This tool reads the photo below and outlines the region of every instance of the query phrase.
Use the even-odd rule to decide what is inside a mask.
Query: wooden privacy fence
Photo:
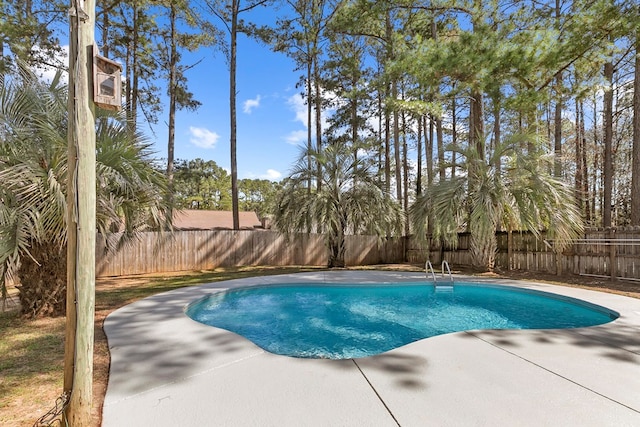
[[[626,279],[640,279],[640,227],[635,227],[606,230],[596,230],[588,232],[583,240],[576,241],[573,248],[573,271],[577,274],[601,276],[607,276]]]
[[[220,267],[259,265],[279,266],[300,265],[326,266],[328,262],[327,251],[322,234],[296,234],[289,240],[279,233],[270,231],[233,230],[202,230],[200,231],[180,231],[172,234],[144,233],[136,240],[111,253],[106,252],[103,239],[97,238],[96,259],[96,276],[100,277],[176,271],[205,270]],[[380,240],[374,236],[347,236],[345,258],[347,265],[364,265],[402,262],[404,258],[403,239],[390,239]]]
[[[324,266],[328,263],[327,251],[322,234],[296,234],[289,240],[277,232],[244,230],[204,230],[200,231],[181,231],[171,234],[143,233],[141,237],[113,253],[106,253],[104,244],[98,239],[96,254],[96,273],[97,277],[212,269],[219,267],[258,265],[282,266],[291,265],[305,265]],[[554,242],[527,232],[502,233],[497,233],[498,249],[495,266],[504,270],[513,269],[551,273],[568,273],[640,280],[640,228],[620,228],[607,230],[589,230],[560,255],[553,251]],[[405,262],[424,264],[428,258],[437,269],[444,259],[453,267],[472,265],[469,250],[470,235],[464,233],[459,235],[459,245],[455,250],[432,243],[429,252],[415,238],[397,238],[380,240],[374,236],[346,236],[346,263],[350,266]]]
[[[539,238],[528,232],[513,232],[509,244],[509,233],[497,233],[498,250],[496,256],[496,267],[505,270],[510,269],[545,272],[554,274],[559,273],[570,273],[580,275],[597,276],[626,279],[640,279],[640,228],[593,229],[587,230],[582,238],[574,240],[570,247],[559,254],[554,253],[554,240],[547,240],[544,232]],[[428,254],[423,244],[412,238],[407,242],[407,258],[409,262],[424,263],[427,258],[437,267],[444,259],[451,265],[471,265],[471,258],[469,250],[470,235],[462,232],[459,236],[459,246],[454,250],[432,242]]]

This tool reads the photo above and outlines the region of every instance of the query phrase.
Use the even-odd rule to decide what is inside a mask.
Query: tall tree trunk
[[[397,199],[400,204],[403,199],[402,178],[401,174],[402,168],[400,146],[400,137],[399,114],[397,108],[394,108],[393,115],[393,136],[394,144],[395,166],[396,192]],[[398,93],[397,82],[393,82],[392,87],[392,98],[397,101],[398,98]]]
[[[457,108],[455,94],[452,98],[452,146],[454,149],[451,154],[451,161],[452,165],[451,170],[451,176],[454,177],[456,176],[456,153],[455,149],[457,148],[457,119],[456,110]]]
[[[425,150],[427,173],[427,186],[429,187],[433,182],[434,169],[433,166],[433,144],[434,130],[433,121],[431,115],[424,115],[424,122],[425,134],[427,127],[427,117],[429,120],[429,136],[425,135]]]
[[[385,188],[387,195],[389,190],[387,187],[388,181],[384,175],[384,171],[386,170],[386,160],[384,156],[384,153],[386,149],[386,143],[385,138],[383,135],[383,129],[385,117],[383,110],[382,93],[378,89],[377,96],[378,134],[378,151],[377,149],[378,157],[378,181],[381,188]]]
[[[422,130],[422,117],[418,117],[417,124],[417,156],[416,191],[416,195],[421,195],[422,191]]]
[[[133,44],[132,40],[133,34],[131,33],[131,39],[127,41],[125,56],[125,70],[126,74],[125,79],[125,96],[126,100],[125,107],[129,130],[131,131],[131,124],[133,121],[133,116],[131,111],[132,99],[132,93],[133,71],[134,68],[133,63]],[[126,15],[121,6],[121,17],[124,23],[127,21]]]
[[[175,4],[171,1],[170,10],[170,30],[171,34],[169,68],[169,103],[168,141],[167,158],[167,166],[166,171],[168,187],[167,190],[167,198],[169,202],[170,210],[173,205],[174,177],[174,159],[175,137],[175,120],[176,108],[177,86],[177,78],[176,73],[177,59],[176,20],[176,9]]]
[[[554,176],[557,178],[561,177],[562,173],[562,107],[563,109],[562,102],[561,88],[562,82],[562,73],[558,73],[556,80],[556,97],[554,120]]]
[[[469,142],[471,146],[475,146],[480,159],[484,159],[485,155],[484,133],[483,110],[483,95],[478,89],[474,89],[471,94],[470,105],[470,111]]]
[[[390,147],[391,143],[391,139],[390,114],[388,110],[385,105],[384,120],[384,166],[385,188],[387,194],[391,194],[391,151]],[[385,98],[388,99],[390,94],[390,89],[388,84],[385,84]]]
[[[584,209],[585,219],[588,223],[591,219],[591,212],[589,200],[590,199],[589,192],[589,174],[587,156],[587,147],[584,112],[584,103],[581,99],[580,104],[580,126],[581,148],[581,153],[582,155],[580,160],[582,164],[582,197],[584,201]]]
[[[405,219],[405,236],[408,236],[410,231],[409,228],[409,211],[408,207],[409,203],[409,196],[408,192],[409,176],[408,155],[407,132],[405,118],[405,113],[403,110],[402,115],[402,139],[403,161],[403,187],[405,190],[403,196],[403,200]]]
[[[318,63],[319,59],[317,54],[313,63],[313,67],[315,95],[315,116],[316,138],[316,143],[318,152],[322,152],[322,119],[321,115],[322,111],[322,97],[320,83],[320,72]],[[318,176],[317,185],[317,190],[320,191],[322,186],[322,167],[318,162],[317,171]]]
[[[444,152],[443,129],[442,124],[442,120],[438,117],[435,118],[436,136],[438,155],[438,160],[439,180],[443,182],[446,178],[446,169]]]
[[[402,203],[402,192],[400,152],[399,129],[399,123],[397,106],[395,105],[392,113],[393,127],[393,140],[395,167],[396,197],[399,203]],[[386,62],[394,59],[395,54],[393,40],[393,24],[391,14],[391,8],[387,8],[385,16]],[[386,99],[391,99],[395,102],[398,98],[398,83],[397,78],[392,77],[388,83],[389,96]]]
[[[4,56],[5,58],[4,52],[4,48],[5,44],[3,40],[0,37],[0,86],[4,87],[5,81],[5,77]]]
[[[575,184],[575,192],[579,210],[584,213],[584,196],[582,192],[584,183],[584,173],[582,160],[584,148],[582,144],[583,139],[581,133],[582,126],[581,125],[581,117],[580,113],[582,105],[580,101],[576,98],[575,102],[576,112],[575,135],[575,159],[576,163]]]
[[[134,130],[137,122],[137,112],[139,84],[139,54],[138,50],[139,44],[139,30],[138,25],[140,18],[141,9],[137,6],[137,2],[134,2],[133,19],[133,35],[132,58],[132,65],[131,86],[132,84],[130,103],[130,118],[131,122],[130,125]]]
[[[593,161],[593,177],[591,185],[592,187],[592,199],[591,201],[592,205],[591,209],[593,220],[592,224],[596,224],[598,218],[597,211],[598,204],[601,200],[597,191],[601,188],[598,181],[598,172],[600,169],[599,161],[600,151],[598,136],[598,107],[597,94],[593,93],[593,98],[593,154],[594,152]],[[602,210],[600,204],[600,210]]]
[[[554,160],[554,175],[557,179],[562,175],[562,166],[561,162],[562,154],[562,96],[563,78],[562,71],[556,74],[555,90],[556,98],[554,120],[554,151],[555,155]],[[555,11],[556,25],[559,30],[560,27],[561,9],[560,0],[556,0],[555,5]]]
[[[633,137],[632,160],[631,215],[631,225],[636,226],[640,226],[640,28],[636,31],[635,48],[636,53],[635,60],[634,83],[633,110]]]
[[[312,147],[312,135],[313,131],[312,122],[312,111],[313,107],[312,100],[312,86],[311,82],[312,74],[312,65],[310,60],[307,60],[307,79],[306,83],[307,97],[307,150],[309,154],[307,157],[307,161],[308,169],[311,170],[312,166],[312,158],[311,153]],[[310,193],[312,189],[312,178],[313,177],[309,176],[308,183],[308,192]],[[308,46],[308,50],[310,49]]]
[[[239,211],[238,194],[237,171],[237,137],[236,133],[237,129],[236,106],[236,65],[237,43],[239,0],[232,0],[230,46],[230,59],[229,63],[230,77],[230,91],[229,95],[230,109],[230,147],[232,204],[233,230],[239,230]]]
[[[494,146],[494,150],[500,145],[501,141],[501,98],[500,93],[494,97],[494,107],[493,111],[494,119],[494,130],[493,128],[494,137],[493,142]],[[495,166],[497,171],[501,171],[501,160],[500,156],[496,156],[495,161]]]
[[[354,155],[355,165],[357,165],[358,147],[358,113],[357,97],[354,96],[350,101],[351,105],[351,136],[352,142],[354,149]],[[355,80],[350,83],[352,83],[352,87],[355,93],[357,85],[357,81]]]
[[[436,130],[437,150],[438,162],[439,178],[440,182],[444,181],[446,177],[443,136],[442,121],[440,117],[436,117],[435,120]],[[435,18],[431,22],[431,36],[433,40],[438,40],[437,26]],[[435,88],[436,96],[439,96],[439,88],[437,87]]]
[[[604,93],[604,180],[603,184],[604,198],[603,205],[603,227],[612,227],[612,200],[613,178],[613,158],[612,153],[613,131],[613,63],[607,62],[604,67],[604,75],[607,86]]]
[[[109,57],[110,50],[109,47],[109,32],[110,26],[109,15],[109,11],[107,11],[103,0],[102,21],[102,35],[101,33],[102,41],[102,50],[101,48],[102,53],[105,57]]]

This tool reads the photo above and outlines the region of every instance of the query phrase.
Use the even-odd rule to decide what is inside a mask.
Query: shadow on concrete
[[[604,325],[586,328],[539,330],[494,330],[470,331],[461,336],[469,338],[478,338],[515,352],[530,342],[547,346],[560,345],[564,346],[569,345],[587,349],[594,349],[599,351],[600,356],[615,360],[636,364],[640,363],[640,328],[623,322],[616,322]]]
[[[361,371],[366,375],[368,370],[375,370],[389,375],[398,387],[414,390],[421,390],[426,389],[428,385],[424,380],[427,376],[428,360],[424,357],[408,354],[403,354],[396,352],[377,355],[365,358],[352,359]]]
[[[174,291],[168,294],[154,296],[119,309],[107,317],[104,326],[111,355],[111,364],[107,400],[122,398],[161,386],[234,361],[239,358],[263,352],[246,339],[226,331],[200,324],[187,317],[183,310],[189,303],[198,298],[198,294],[193,289]]]

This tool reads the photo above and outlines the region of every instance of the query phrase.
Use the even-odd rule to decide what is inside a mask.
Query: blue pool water
[[[196,321],[240,334],[269,352],[296,357],[341,359],[363,357],[381,353],[424,338],[459,331],[483,329],[554,329],[593,326],[609,322],[617,318],[617,313],[588,303],[551,294],[508,287],[456,283],[452,291],[436,291],[432,285],[421,283],[405,283],[389,285],[289,285],[246,288],[221,292],[192,303],[187,309],[187,315]]]

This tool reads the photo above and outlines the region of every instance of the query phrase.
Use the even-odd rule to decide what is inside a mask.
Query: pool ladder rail
[[[445,272],[448,274],[449,280],[448,282],[444,282],[438,283],[436,274],[432,264],[428,259],[425,264],[425,273],[428,280],[430,274],[434,285],[436,290],[444,290],[453,291],[454,282],[448,261],[444,260],[441,265],[441,274],[443,279],[446,277]]]

